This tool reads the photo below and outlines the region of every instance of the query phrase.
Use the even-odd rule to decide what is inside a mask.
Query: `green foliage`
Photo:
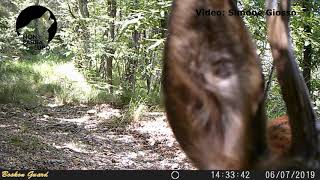
[[[76,19],[71,17],[67,17],[68,26],[60,31],[60,35],[65,39],[66,46],[73,55],[73,59],[84,73],[88,70],[95,71],[96,76],[99,76],[106,81],[105,65],[108,58],[112,58],[113,70],[112,85],[109,81],[109,92],[112,86],[114,92],[120,99],[122,104],[126,104],[143,99],[150,104],[159,104],[160,98],[160,84],[162,51],[164,43],[164,29],[160,29],[172,2],[164,1],[159,2],[151,1],[145,1],[125,3],[121,1],[116,1],[118,9],[121,13],[121,17],[118,16],[114,18],[110,14],[110,8],[105,8],[110,6],[107,1],[94,1],[88,5],[90,17],[88,18],[80,17]],[[111,24],[115,25],[114,40],[111,36]],[[138,31],[138,42],[133,42],[133,34]],[[134,66],[134,72],[129,70],[129,66]],[[129,80],[128,76],[132,76],[133,80]]]
[[[320,61],[319,60],[318,54],[320,53],[320,27],[318,26],[320,22],[320,15],[318,11],[317,13],[317,9],[319,12],[319,2],[312,2],[312,0],[309,5],[313,7],[309,7],[308,11],[304,12],[303,10],[303,6],[302,2],[296,3],[294,7],[293,5],[293,10],[297,11],[297,15],[292,17],[291,25],[292,37],[293,38],[295,54],[298,60],[301,62],[303,58],[303,49],[305,45],[311,44],[313,52],[313,55],[312,60],[313,58],[312,67],[310,68],[314,69],[318,66]],[[312,29],[311,33],[310,33],[305,30],[306,26],[312,27]]]
[[[58,103],[76,103],[103,102],[111,99],[110,96],[100,94],[107,94],[106,92],[93,87],[94,86],[88,83],[81,73],[78,72],[71,62],[58,60],[54,56],[46,57],[46,61],[40,60],[45,56],[37,55],[32,60],[18,61],[6,61],[0,63],[0,71],[2,72],[0,76],[0,102],[4,103],[8,102],[23,103],[27,104],[30,103],[42,103],[44,99],[51,99]]]
[[[9,62],[1,62],[0,67],[1,71],[0,78],[0,101],[5,103],[8,102],[23,102],[36,101],[38,97],[34,90],[32,88],[32,83],[39,81],[40,75],[33,70],[31,66],[27,63],[12,62],[8,61]]]
[[[268,119],[274,119],[283,115],[286,114],[286,109],[285,104],[282,98],[281,90],[279,85],[276,81],[271,87],[268,93],[268,96],[266,104],[267,115]]]
[[[319,104],[320,106],[319,99],[319,77],[318,69],[320,62],[319,58],[320,50],[319,52],[320,44],[320,30],[319,26],[320,20],[320,5],[319,1],[297,1],[293,3],[292,10],[296,11],[297,15],[291,17],[291,35],[293,42],[293,48],[298,62],[302,62],[304,57],[303,58],[304,47],[309,44],[311,44],[312,50],[312,58],[311,67],[312,77],[310,90],[318,112],[320,115]],[[262,61],[265,77],[266,81],[267,80],[272,64],[270,60],[271,53],[268,46],[266,31],[266,22],[265,17],[257,16],[243,16],[245,21],[257,46],[258,53]],[[272,87],[269,91],[269,95],[267,101],[267,114],[270,119],[277,117],[286,113],[286,111],[278,83],[272,83]],[[262,10],[265,8],[265,4],[264,0],[254,1],[242,0],[238,2],[241,10]],[[305,6],[310,9],[303,13],[303,3],[306,3]],[[305,30],[307,26],[311,27],[311,34]],[[277,81],[275,77],[271,81]]]
[[[13,135],[10,139],[9,141],[10,143],[18,148],[28,151],[32,151],[36,150],[40,151],[48,148],[46,144],[41,141],[37,136],[28,135],[24,136],[20,135]]]
[[[19,146],[19,145],[23,144],[23,140],[22,140],[17,136],[15,136],[11,138],[10,141],[11,144]]]

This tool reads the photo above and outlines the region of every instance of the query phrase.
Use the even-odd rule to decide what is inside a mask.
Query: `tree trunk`
[[[133,93],[135,92],[135,72],[137,68],[138,62],[136,58],[137,57],[129,57],[129,59],[128,63],[126,67],[126,74],[125,78],[128,84],[128,88],[130,88],[126,90],[132,91],[130,92]],[[132,42],[133,40],[132,46],[135,52],[133,53],[137,54],[139,50],[139,45],[140,33],[135,29],[132,34]],[[134,1],[135,7],[138,7],[138,0],[136,0]]]
[[[110,9],[109,13],[110,12],[109,16],[114,19],[110,22],[110,36],[113,43],[115,39],[115,25],[116,11],[117,7],[116,0],[109,0],[108,2]],[[112,73],[113,66],[113,62],[114,56],[108,56],[107,61],[107,81],[110,86],[110,91],[112,94],[113,90],[113,86],[112,88],[113,82],[112,83],[113,78],[113,71]],[[115,52],[115,50],[113,46],[112,45],[110,49],[109,47],[110,54],[114,54]]]
[[[89,13],[87,5],[88,5],[88,4],[87,0],[79,0],[79,7],[81,16],[85,18],[89,17]]]
[[[303,72],[303,76],[305,80],[307,87],[309,90],[310,95],[311,93],[311,70],[312,52],[312,46],[310,42],[309,44],[305,45],[304,44],[303,57],[302,64]],[[308,16],[310,16],[311,6],[310,7],[310,2],[304,1],[303,4],[303,12]],[[309,24],[304,24],[304,32],[308,34],[312,33],[311,32],[311,28]]]
[[[88,55],[89,53],[89,33],[87,29],[86,23],[84,23],[81,28],[83,29],[82,35],[83,41],[82,48],[83,46],[84,52],[81,62],[82,60],[85,64],[85,68],[90,68],[92,65],[92,63]],[[89,18],[88,3],[88,1],[86,0],[78,0],[79,6],[79,10],[82,18]]]

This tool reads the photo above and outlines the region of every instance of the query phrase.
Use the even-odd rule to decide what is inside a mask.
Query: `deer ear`
[[[303,78],[300,72],[294,56],[289,33],[289,16],[267,16],[268,34],[268,38],[271,48],[274,62],[277,72],[277,76],[281,89],[284,101],[285,101],[291,128],[292,138],[291,155],[304,159],[315,159],[316,155],[320,152],[318,144],[319,144],[319,139],[317,135],[317,130],[315,122],[316,117],[310,100],[309,93]],[[277,0],[273,0],[267,2],[268,9],[275,9],[281,11],[290,11],[290,0],[281,0],[279,4]]]
[[[202,0],[174,0],[169,27],[169,33],[166,44],[164,58],[163,85],[167,117],[175,135],[182,148],[197,167],[201,169],[245,169],[253,167],[257,160],[266,150],[265,125],[263,106],[263,91],[264,83],[259,60],[254,46],[243,22],[239,16],[230,16],[228,12],[237,9],[232,0]],[[207,10],[222,14],[220,15],[205,15]]]

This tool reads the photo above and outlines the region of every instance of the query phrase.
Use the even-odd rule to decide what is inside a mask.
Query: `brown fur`
[[[288,122],[284,116],[269,123],[267,128],[265,116],[263,98],[264,82],[260,61],[256,53],[256,49],[242,20],[239,16],[200,16],[196,15],[196,9],[208,9],[227,12],[231,9],[237,9],[233,0],[174,0],[172,12],[169,24],[169,29],[164,54],[164,63],[162,80],[166,111],[168,120],[176,138],[187,155],[199,169],[256,169],[309,167],[302,158],[292,152],[291,133]],[[284,62],[291,61],[290,56],[280,56]],[[279,55],[288,54],[287,50],[281,50]],[[289,121],[297,124],[297,118],[293,117],[295,121]],[[299,142],[308,142],[301,138]],[[294,107],[294,105],[287,103],[287,106]],[[285,70],[292,67],[283,66]],[[286,90],[290,91],[289,86]]]
[[[283,156],[289,153],[291,142],[291,132],[290,125],[288,120],[288,116],[284,115],[273,120],[268,123],[267,132],[267,138],[269,146],[270,146],[270,150],[272,154],[276,154],[278,156]]]
[[[238,31],[246,28],[240,17],[231,16],[209,17],[200,17],[195,15],[195,9],[204,7],[227,11],[228,9],[233,8],[229,1],[192,0],[174,1],[169,30],[169,35],[166,46],[164,64],[163,81],[167,114],[171,127],[183,149],[198,167],[204,169],[230,169],[249,168],[262,152],[254,153],[265,149],[264,134],[264,118],[256,116],[263,98],[263,79],[259,59],[256,54],[255,46],[249,41],[250,37],[246,31]],[[252,134],[248,133],[252,126],[256,126]],[[259,121],[253,121],[253,117],[260,119]]]

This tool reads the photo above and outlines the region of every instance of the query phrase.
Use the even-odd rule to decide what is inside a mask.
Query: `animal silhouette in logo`
[[[23,42],[25,46],[32,50],[39,50],[43,49],[48,46],[49,42],[53,39],[57,29],[57,24],[56,19],[52,12],[48,9],[44,7],[40,6],[30,6],[22,11],[18,17],[16,25],[16,30],[17,34],[21,37]]]

